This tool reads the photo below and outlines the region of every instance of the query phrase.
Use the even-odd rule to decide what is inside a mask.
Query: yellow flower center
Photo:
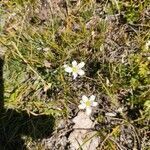
[[[88,100],[89,101],[85,101],[87,102],[85,103],[87,107],[90,106],[91,106],[91,102]]]
[[[76,67],[74,67],[72,68],[74,73],[77,73],[78,72],[78,68]]]

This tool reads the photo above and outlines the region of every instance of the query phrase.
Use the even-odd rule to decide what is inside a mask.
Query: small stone
[[[82,146],[82,149],[87,150],[96,150],[97,146],[98,148],[99,143],[99,139],[96,135],[96,132],[95,131],[91,131],[91,128],[94,128],[94,124],[90,119],[88,115],[87,115],[83,112],[79,112],[77,116],[73,119],[73,122],[76,124],[73,126],[74,130],[70,135],[68,139],[70,143],[71,149],[71,150],[75,150],[81,148]]]

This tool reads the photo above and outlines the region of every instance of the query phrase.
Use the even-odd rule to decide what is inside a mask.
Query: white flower
[[[83,99],[79,102],[82,103],[78,106],[80,110],[81,109],[86,109],[86,114],[89,115],[90,115],[92,111],[92,107],[94,107],[98,105],[98,103],[93,100],[95,100],[95,96],[93,95],[91,95],[89,99],[87,96],[83,95],[82,98]]]
[[[69,65],[64,65],[65,69],[66,72],[71,73],[72,73],[73,77],[73,79],[77,79],[75,78],[79,75],[82,76],[86,73],[81,69],[84,67],[85,63],[83,62],[82,62],[78,64],[77,63],[75,60],[72,62],[72,67],[68,66]]]

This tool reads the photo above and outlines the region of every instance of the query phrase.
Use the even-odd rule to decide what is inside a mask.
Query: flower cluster
[[[81,69],[83,68],[85,64],[84,62],[80,62],[78,65],[77,61],[74,60],[72,63],[72,64],[71,68],[70,66],[65,64],[64,67],[66,72],[72,74],[73,78],[74,79],[75,79],[79,76],[83,76],[85,74],[84,70]],[[95,101],[95,97],[96,96],[92,95],[88,98],[88,97],[84,95],[83,94],[82,99],[80,102],[79,109],[86,109],[86,114],[89,115],[90,115],[92,111],[92,107],[94,107],[98,105],[97,101],[96,103]]]

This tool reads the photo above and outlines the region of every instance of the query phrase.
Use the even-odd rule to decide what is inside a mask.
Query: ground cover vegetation
[[[149,150],[150,144],[149,138],[150,134],[150,34],[150,0],[0,0],[0,7],[0,82],[1,113],[0,116],[0,149],[13,150],[25,148],[29,150],[64,149],[72,149],[70,140],[70,136],[75,129],[73,129],[74,123],[72,121],[76,116],[80,121],[80,113],[85,113],[94,124],[90,130],[97,134],[82,143],[78,142],[79,149],[87,150],[88,148],[83,146],[93,138],[97,137],[99,141],[96,149],[107,150]]]

